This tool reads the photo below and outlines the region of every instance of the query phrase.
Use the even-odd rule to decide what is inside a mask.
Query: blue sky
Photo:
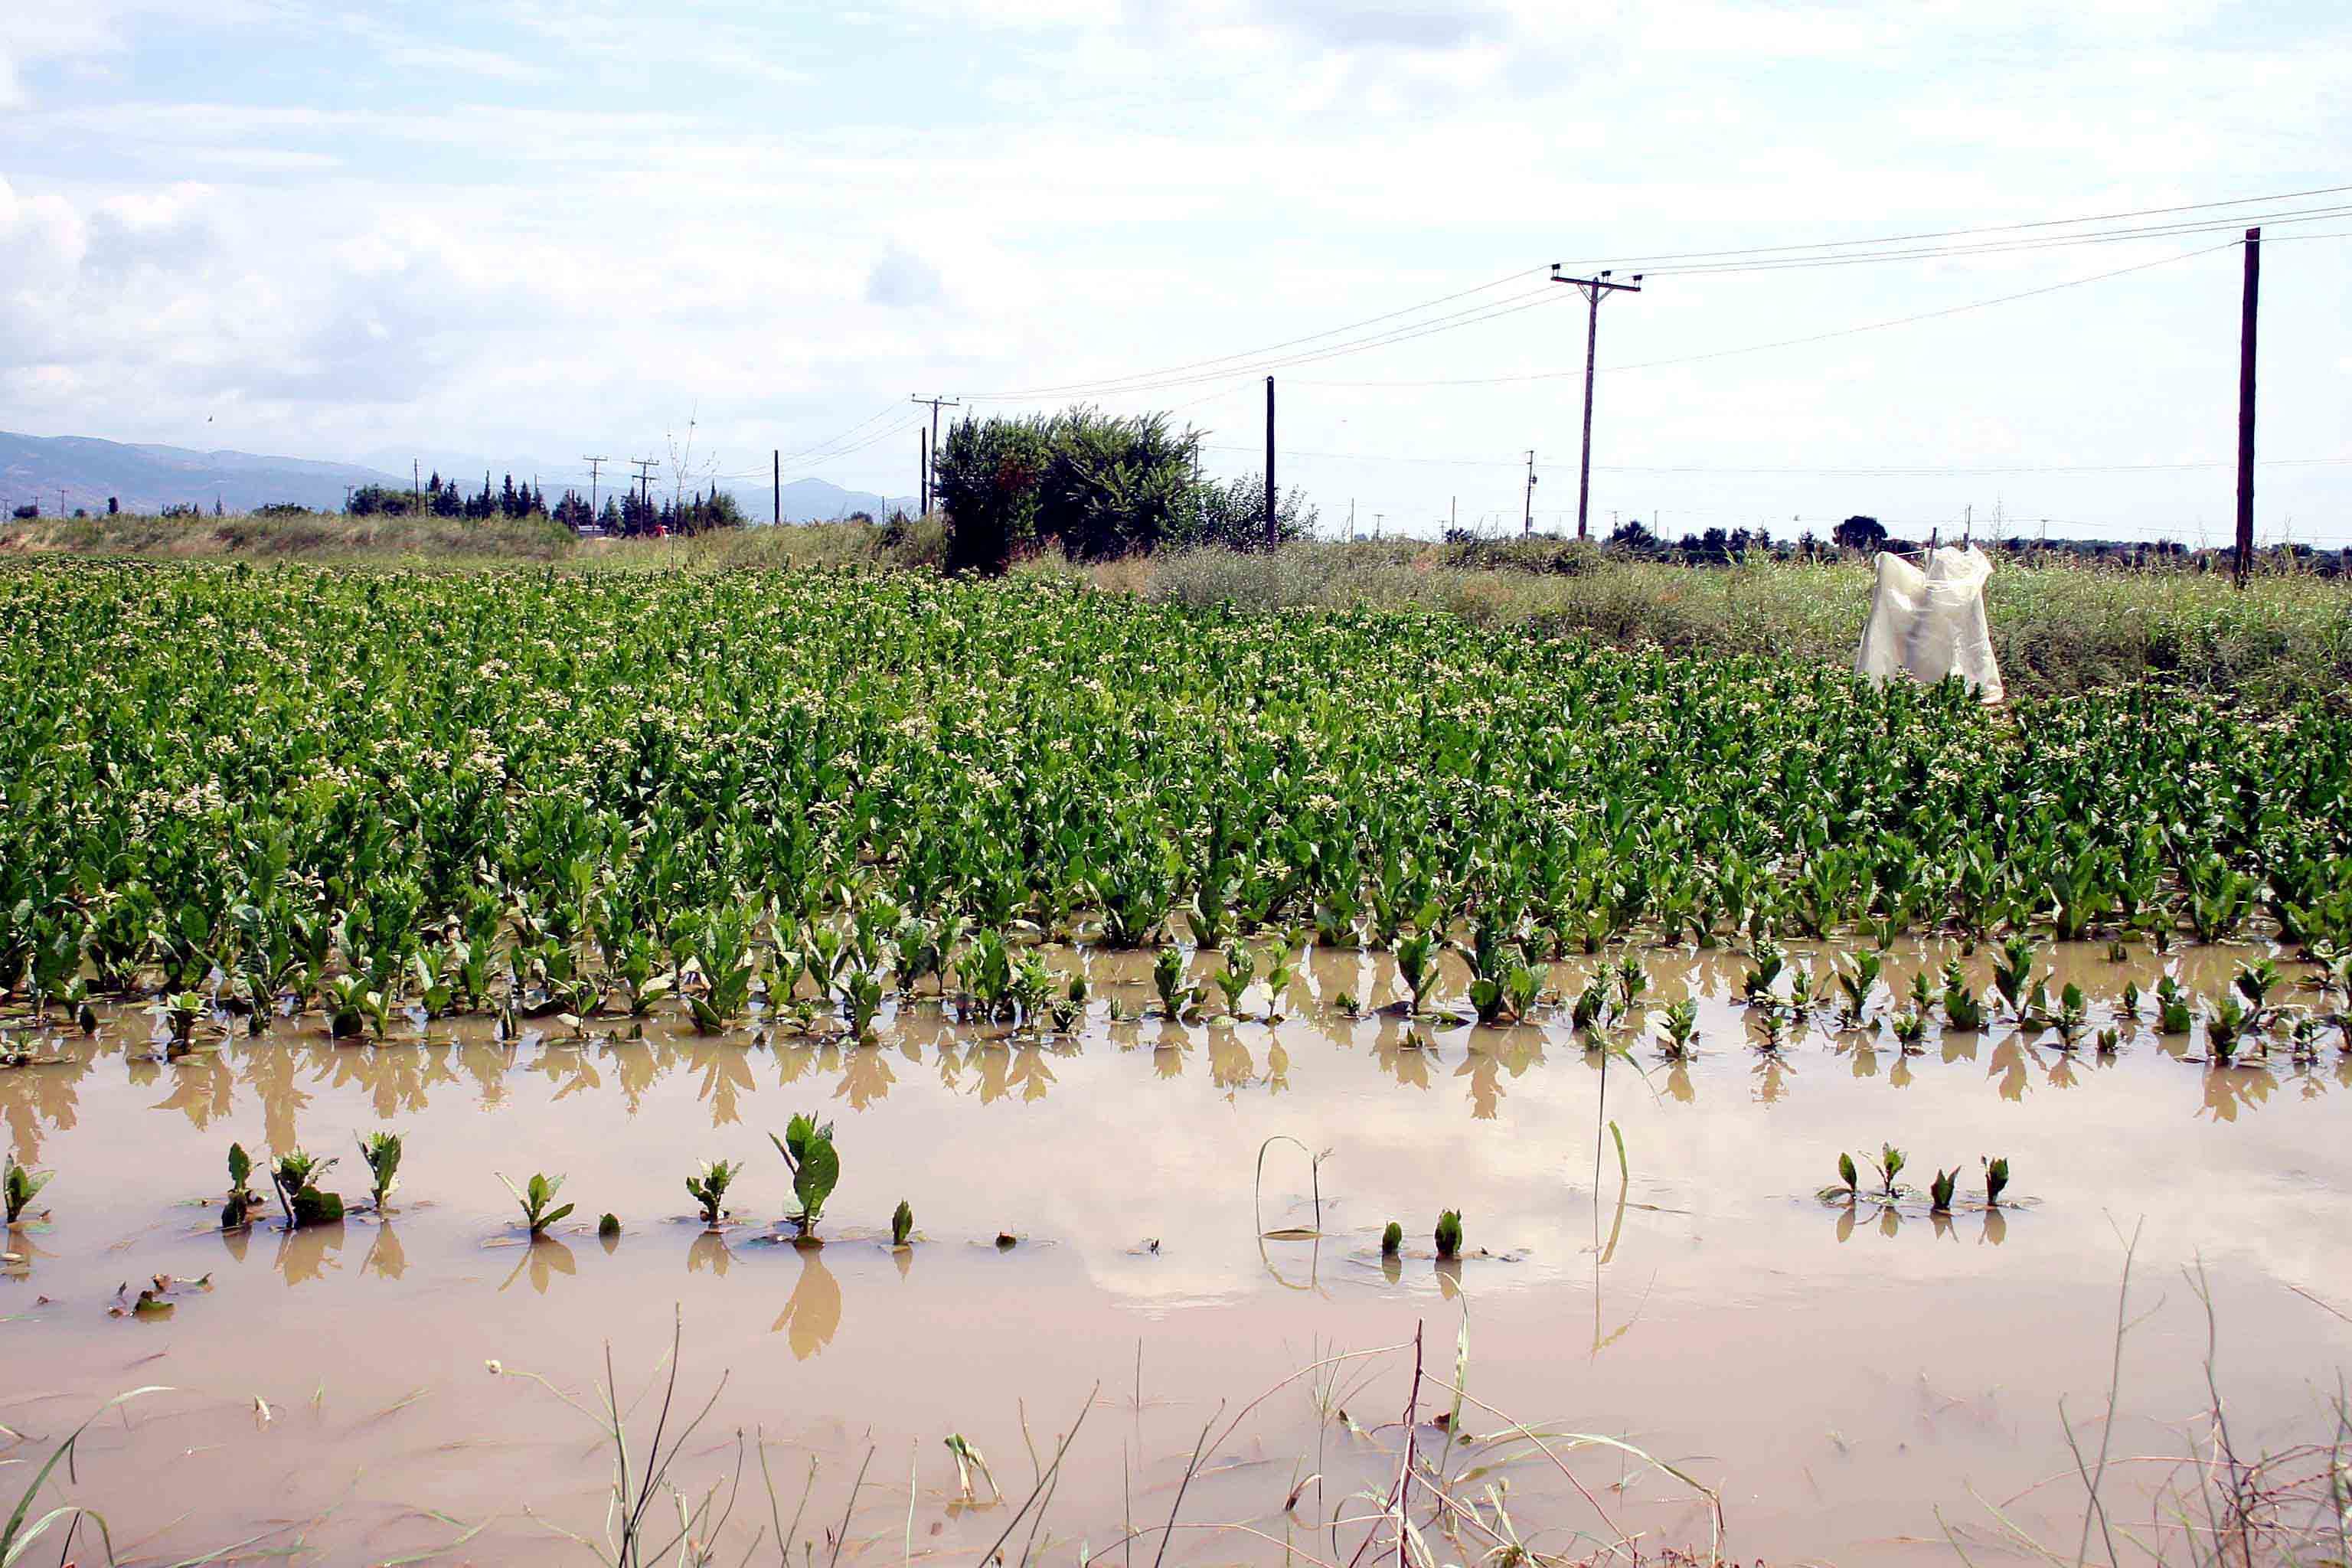
[[[1538,303],[1545,264],[1954,229],[2352,184],[2351,17],[2335,5],[1942,3],[1791,8],[1710,0],[1616,5],[1011,0],[981,7],[885,0],[862,7],[508,3],[328,7],[289,0],[7,0],[0,16],[0,427],[397,463],[404,453],[531,462],[560,483],[585,453],[667,458],[694,423],[689,468],[812,473],[860,488],[913,488],[912,392],[985,398],[1236,357],[1141,386],[970,402],[995,413],[1089,398],[1118,413],[1164,407],[1208,430],[1213,472],[1256,467],[1265,373],[1246,352],[1495,284],[1389,326],[1526,296],[1526,310],[1280,370],[1282,478],[1306,487],[1328,527],[1517,520],[1526,449],[1538,451],[1539,522],[1573,508],[1584,317],[1573,298]],[[2231,508],[2239,258],[2211,234],[1850,266],[1660,277],[1602,312],[1595,514],[1792,530],[1862,510],[1920,531],[2000,510],[2011,530],[2225,538]],[[2352,542],[2352,216],[2268,225],[2265,266],[2262,532]],[[2150,261],[2140,271],[1900,327],[1723,354],[2037,289]],[[2244,209],[2319,209],[2352,193]]]

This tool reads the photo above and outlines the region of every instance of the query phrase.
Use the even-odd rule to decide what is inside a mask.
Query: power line
[[[2029,289],[1933,310],[1808,335],[1659,360],[1601,367],[1609,373],[1693,363],[1814,342],[1901,326],[2012,302],[2171,264],[2231,248],[2233,244],[2210,247]],[[1301,381],[1302,384],[1349,387],[1412,387],[1499,384],[1560,379],[1578,374],[1574,372],[1549,372],[1487,377],[1402,380]]]
[[[1594,264],[1614,268],[1654,263],[1662,272],[1673,262],[1855,247],[1878,246],[2112,222],[2233,206],[2242,206],[2352,192],[2352,184],[2308,189],[2268,195],[1976,227],[1886,236],[1844,241],[1822,241],[1755,247],[1717,251],[1670,253],[1597,258]],[[2225,221],[2231,227],[2244,220],[2233,217]]]
[[[1664,474],[1882,478],[1997,476],[2018,474],[2085,474],[2179,471],[2234,467],[2232,459],[2135,464],[1938,466],[1887,466],[1837,468],[1687,465],[1594,465],[1595,471]],[[1526,458],[1424,458],[1393,454],[1335,452],[1282,447],[1281,457],[1361,462],[1386,462],[1456,467],[1521,468]],[[2261,467],[2352,465],[2352,456],[2261,460]],[[1203,442],[1203,451],[1255,452],[1257,447]]]
[[[1150,371],[1060,385],[1024,389],[997,394],[964,393],[965,398],[976,401],[1016,401],[1034,396],[1063,395],[1112,387],[1122,383],[1149,380],[1274,353],[1420,311],[1496,289],[1539,272],[1539,268],[1517,271],[1476,286],[1337,327],[1253,349]]]

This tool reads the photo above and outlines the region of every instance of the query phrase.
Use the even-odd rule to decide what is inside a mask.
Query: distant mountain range
[[[41,437],[0,432],[0,517],[30,501],[46,516],[58,512],[62,490],[64,509],[104,512],[111,497],[124,511],[152,513],[174,504],[243,512],[271,503],[290,502],[329,511],[342,508],[346,486],[405,483],[388,474],[361,466],[222,450],[205,452],[160,445],[129,444],[79,437]]]
[[[369,466],[224,450],[204,451],[152,444],[128,444],[81,437],[42,437],[0,431],[0,520],[22,504],[37,504],[45,516],[58,513],[61,490],[65,510],[104,513],[111,497],[125,512],[152,513],[175,504],[240,512],[276,503],[292,503],[320,510],[341,510],[348,488],[370,485],[401,488],[412,482],[408,474]],[[896,508],[914,511],[915,500],[850,490],[812,477],[782,487],[782,514],[787,521],[830,520],[861,510],[880,519]],[[471,486],[471,476],[488,470],[497,479],[509,473],[521,479],[537,474],[551,502],[563,487],[553,476],[585,490],[584,477],[527,460],[496,461],[443,454],[425,466]],[[767,521],[775,499],[771,484],[722,483],[751,519]],[[612,472],[607,469],[603,492],[612,494]],[[656,476],[655,492],[659,496],[666,488]]]

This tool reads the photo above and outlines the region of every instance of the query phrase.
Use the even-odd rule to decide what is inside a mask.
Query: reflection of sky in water
[[[1243,1022],[1107,1021],[1109,997],[1131,1015],[1150,1002],[1149,955],[1092,955],[1096,1013],[1079,1038],[1040,1041],[959,1026],[929,1001],[884,1016],[877,1041],[701,1036],[665,1017],[642,1039],[491,1038],[478,1020],[431,1026],[436,1045],[339,1046],[289,1026],[168,1063],[152,1058],[143,1017],[60,1041],[68,1063],[0,1074],[0,1111],[17,1155],[58,1173],[0,1287],[0,1317],[38,1291],[63,1304],[105,1299],[124,1278],[219,1270],[219,1289],[174,1312],[170,1334],[218,1336],[223,1365],[267,1364],[289,1334],[362,1374],[422,1384],[412,1361],[541,1350],[581,1372],[602,1337],[664,1332],[675,1306],[689,1338],[802,1423],[862,1409],[860,1387],[920,1417],[926,1443],[1012,1390],[1139,1353],[1197,1394],[1237,1366],[1299,1365],[1319,1335],[1383,1336],[1417,1319],[1449,1339],[1465,1310],[1491,1374],[1549,1401],[1577,1400],[1801,1489],[1772,1411],[1820,1477],[1819,1431],[1897,1451],[1923,1418],[1894,1394],[1916,1363],[1955,1474],[2015,1448],[2022,1469],[2047,1457],[2042,1393],[2105,1365],[2121,1239],[2143,1224],[2140,1265],[2153,1303],[2201,1253],[2226,1312],[2299,1311],[2297,1335],[2231,1338],[2240,1409],[2258,1427],[2308,1406],[2308,1380],[2341,1359],[2343,1329],[2280,1288],[2352,1308],[2338,1247],[2352,1202],[2339,1126],[2352,1062],[2331,1043],[2318,1062],[2208,1070],[2200,1040],[2136,1033],[2115,1058],[1994,1030],[1927,1037],[1906,1054],[1885,1026],[1842,1031],[1828,1014],[1779,1054],[1758,1051],[1729,996],[1745,958],[1649,954],[1651,1005],[1700,999],[1700,1057],[1675,1065],[1630,1035],[1609,1058],[1557,1025],[1494,1030],[1336,1010],[1343,990],[1378,1007],[1394,994],[1386,959],[1318,955],[1271,1028],[1259,987]],[[297,1234],[208,1235],[227,1142],[342,1156],[329,1186],[362,1189],[354,1137],[390,1125],[408,1140],[394,1214]],[[803,1109],[836,1121],[844,1170],[816,1250],[772,1241],[790,1184],[764,1134]],[[1956,1168],[1962,1197],[1952,1215],[1822,1203],[1839,1150],[1872,1153],[1885,1141],[1908,1151],[1907,1185]],[[63,1306],[7,1329],[102,1398],[121,1355]],[[496,1174],[562,1173],[580,1211],[547,1241],[523,1245]],[[693,1224],[683,1176],[706,1158],[746,1160],[727,1231]],[[2057,955],[2103,1024],[2129,971],[2088,950]],[[1429,1258],[1434,1215],[1460,1206],[1472,1255],[1452,1274]],[[2198,948],[2176,955],[2185,985],[2212,995],[2238,955]],[[1980,1157],[2011,1159],[2015,1211],[1982,1211]],[[2147,1331],[2165,1369],[2193,1365],[2191,1328],[2164,1319]],[[1922,1480],[1865,1466],[1848,1479],[1894,1510]],[[1315,1219],[1307,1157],[1280,1137],[1321,1152],[1322,1237],[1261,1237]],[[898,1254],[878,1240],[903,1196],[923,1240]],[[1391,1217],[1406,1230],[1404,1256],[1383,1266],[1376,1237]],[[1920,959],[1896,952],[1882,989],[1901,997]],[[1974,1436],[1947,1430],[1990,1400],[2000,1409]],[[1916,1516],[1855,1518],[1854,1531],[1916,1527]],[[617,1240],[592,1233],[604,1209],[624,1216]],[[1791,1524],[1781,1548],[1831,1547]],[[1572,995],[1591,961],[1556,972]]]

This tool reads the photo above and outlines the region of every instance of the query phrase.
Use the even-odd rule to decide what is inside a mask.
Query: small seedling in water
[[[1924,1037],[1927,1021],[1923,1012],[1915,1008],[1895,1016],[1892,1022],[1892,1029],[1899,1044],[1906,1047],[1916,1046]]]
[[[1877,952],[1865,951],[1854,957],[1853,971],[1837,973],[1837,981],[1845,996],[1843,1010],[1848,1026],[1859,1026],[1866,1012],[1870,999],[1881,972],[1883,961]]]
[[[269,1172],[290,1228],[340,1222],[345,1211],[340,1194],[321,1191],[315,1183],[340,1162],[334,1159],[317,1160],[299,1148],[278,1158]]]
[[[1896,1179],[1907,1161],[1904,1152],[1890,1144],[1883,1145],[1882,1155],[1873,1162],[1883,1184],[1883,1195],[1885,1201],[1892,1202],[1897,1194]]]
[[[723,1199],[728,1187],[742,1168],[742,1163],[719,1160],[699,1164],[696,1174],[686,1178],[686,1189],[700,1206],[702,1222],[709,1227],[716,1228],[724,1216]]]
[[[402,1156],[402,1139],[400,1133],[385,1131],[372,1134],[359,1140],[360,1149],[372,1175],[372,1202],[378,1212],[382,1212],[390,1194],[397,1186],[396,1173]]]
[[[2010,1165],[2007,1157],[2001,1156],[1983,1160],[1983,1167],[1985,1173],[1988,1207],[2000,1207],[2000,1195],[2010,1181]]]
[[[1850,1205],[1858,1200],[1858,1168],[1850,1153],[1841,1152],[1836,1163],[1841,1184],[1823,1187],[1817,1195],[1824,1202],[1843,1202]]]
[[[1340,991],[1335,1000],[1335,1005],[1342,1015],[1350,1017],[1357,1016],[1362,1011],[1360,1000],[1351,991]]]
[[[1772,1000],[1772,988],[1781,970],[1784,961],[1782,951],[1769,938],[1758,940],[1753,953],[1755,967],[1750,970],[1743,981],[1743,995],[1749,1004]]]
[[[2062,989],[2060,1007],[2051,1020],[2059,1034],[2062,1047],[2070,1050],[2074,1047],[2085,1022],[2086,1007],[2084,995],[2077,984],[2069,982]]]
[[[2122,989],[2118,1016],[2136,1019],[2138,1014],[2141,994],[2136,982],[2127,980]]]
[[[2173,977],[2168,974],[2160,978],[2156,988],[2158,1008],[2158,1028],[2166,1035],[2187,1034],[2192,1026],[2194,1015],[2189,995],[2180,990]]]
[[[1434,1240],[1439,1261],[1448,1261],[1458,1258],[1463,1236],[1462,1218],[1459,1211],[1451,1209],[1441,1212],[1434,1232]]]
[[[2242,1035],[2248,1031],[2252,1018],[2234,995],[2224,994],[2207,1015],[2206,1022],[2210,1058],[2219,1065],[2229,1066],[2233,1062]]]
[[[1154,982],[1165,1016],[1173,1021],[1184,1018],[1196,1007],[1200,994],[1199,988],[1184,983],[1186,962],[1182,951],[1171,946],[1160,949],[1154,963]]]
[[[4,1173],[0,1173],[0,1206],[5,1206],[5,1222],[10,1226],[16,1225],[34,1197],[53,1179],[55,1172],[35,1173],[16,1162],[12,1154],[7,1157]]]
[[[997,1234],[994,1244],[999,1250],[1010,1249],[1018,1245],[1018,1237],[1013,1233],[1005,1231]]]
[[[1381,1255],[1385,1258],[1392,1258],[1400,1255],[1403,1235],[1401,1224],[1392,1220],[1387,1224],[1382,1235],[1381,1245]]]
[[[1696,1055],[1695,1043],[1696,1033],[1696,1005],[1695,1001],[1687,998],[1664,1008],[1661,1022],[1666,1037],[1661,1047],[1661,1055],[1672,1061],[1688,1061]]]
[[[2235,986],[2252,1007],[2249,1023],[2258,1022],[2266,1010],[2266,997],[2281,977],[2276,963],[2270,958],[2264,957],[2249,965],[2242,966],[2234,980]]]
[[[957,1466],[961,1496],[966,1502],[973,1499],[972,1474],[975,1469],[988,1481],[994,1498],[1002,1495],[982,1453],[960,1434],[952,1434],[944,1440]]]
[[[901,1198],[895,1209],[891,1220],[891,1243],[894,1247],[905,1247],[910,1243],[913,1227],[913,1212],[908,1202]]]
[[[551,1178],[535,1172],[523,1189],[518,1189],[501,1174],[498,1177],[522,1208],[530,1237],[535,1241],[541,1238],[548,1227],[559,1222],[573,1211],[575,1205],[567,1203],[556,1207],[549,1207],[566,1178],[560,1175]]]
[[[794,1195],[801,1206],[797,1212],[784,1216],[801,1238],[811,1237],[820,1217],[824,1204],[839,1181],[840,1167],[830,1122],[819,1124],[808,1114],[794,1114],[782,1139],[771,1132],[772,1142],[785,1160],[793,1176]]]
[[[1400,976],[1409,988],[1412,1012],[1418,1014],[1423,1010],[1424,997],[1438,980],[1441,945],[1434,932],[1423,929],[1396,943],[1396,959]]]
[[[608,1212],[600,1218],[597,1228],[597,1236],[603,1239],[611,1239],[618,1237],[621,1231],[621,1223],[615,1215]]]
[[[1957,1171],[1948,1172],[1939,1170],[1931,1184],[1931,1211],[1937,1214],[1948,1214],[1956,1183]]]
[[[231,1186],[222,1212],[221,1227],[225,1230],[239,1229],[249,1224],[258,1197],[247,1186],[253,1169],[252,1161],[240,1143],[233,1142],[227,1158],[227,1166],[231,1180]]]

